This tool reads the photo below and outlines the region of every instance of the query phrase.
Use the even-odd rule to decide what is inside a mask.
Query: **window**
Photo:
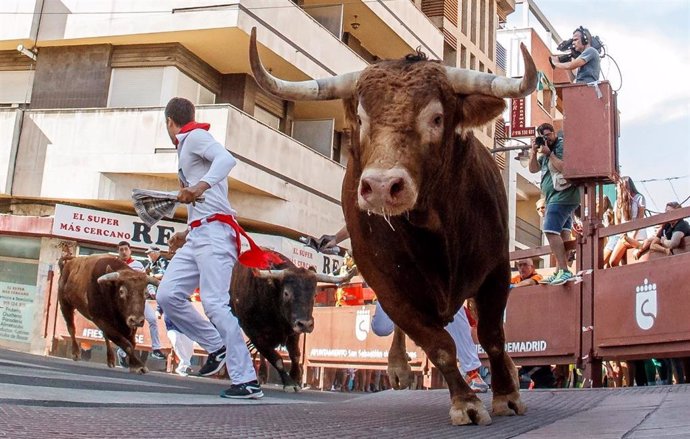
[[[0,104],[16,104],[30,102],[34,76],[34,71],[28,70],[22,71],[0,71]]]
[[[175,67],[169,66],[164,67],[116,68],[112,69],[109,95],[108,100],[108,107],[130,107],[153,106],[164,106],[173,97],[178,96],[186,98],[196,104],[215,104],[215,94],[210,91]]]
[[[324,119],[322,120],[295,120],[293,123],[292,137],[298,141],[308,146],[327,157],[331,159],[333,144],[333,137],[335,126],[335,119]]]
[[[257,105],[254,110],[254,118],[276,130],[280,130],[280,125],[281,119],[267,110]]]

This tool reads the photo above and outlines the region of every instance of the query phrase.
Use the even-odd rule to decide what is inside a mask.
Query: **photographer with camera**
[[[558,47],[559,50],[571,49],[571,55],[559,56],[552,55],[550,60],[553,68],[567,70],[571,80],[577,83],[591,83],[599,80],[600,72],[600,60],[598,50],[592,46],[593,39],[591,33],[585,28],[580,25],[573,33],[572,39],[562,42]],[[577,69],[576,75],[572,72]],[[570,58],[569,62],[563,60]]]
[[[580,197],[578,188],[567,182],[562,176],[563,166],[563,138],[557,136],[553,126],[548,123],[543,123],[536,129],[539,135],[532,143],[530,151],[529,172],[534,173],[541,171],[541,190],[546,202],[546,209],[542,228],[557,262],[557,268],[556,273],[539,282],[543,284],[561,285],[574,277],[573,273],[569,271],[567,253],[563,242],[571,240],[572,214],[579,205]]]

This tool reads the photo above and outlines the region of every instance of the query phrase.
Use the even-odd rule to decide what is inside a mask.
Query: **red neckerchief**
[[[189,132],[195,129],[202,129],[207,131],[211,128],[209,123],[200,123],[193,121],[182,126],[178,134],[181,134]],[[173,143],[176,147],[179,143],[179,141],[175,135]]]
[[[124,262],[128,265],[132,263],[133,261],[134,263],[134,259],[130,257],[129,259]]]

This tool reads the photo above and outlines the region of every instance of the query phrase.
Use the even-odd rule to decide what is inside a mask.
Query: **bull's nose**
[[[402,211],[411,209],[416,201],[416,194],[408,174],[405,170],[397,168],[387,170],[377,169],[368,169],[363,172],[360,181],[359,190],[360,206],[374,210],[383,209],[392,213],[400,213],[398,210]]]
[[[360,189],[360,193],[365,200],[369,201],[370,199],[377,198],[384,200],[389,200],[393,201],[399,194],[403,192],[405,185],[403,178],[398,176],[370,175],[370,176],[362,178]]]
[[[145,320],[143,316],[141,317],[130,316],[127,322],[129,327],[142,327],[144,326],[144,322]]]
[[[312,319],[306,320],[297,320],[295,321],[293,326],[293,330],[298,333],[311,333],[313,330],[314,326],[314,322],[313,317]]]

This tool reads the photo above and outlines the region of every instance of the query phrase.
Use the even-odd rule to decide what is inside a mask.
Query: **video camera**
[[[562,41],[557,47],[557,50],[561,52],[569,51],[569,53],[558,55],[558,61],[561,63],[569,62],[571,60],[580,56],[581,52],[575,50],[572,37],[570,39]],[[592,36],[591,38],[590,45],[601,55],[604,45],[598,36]],[[555,67],[552,61],[549,57],[549,61],[553,69]]]

